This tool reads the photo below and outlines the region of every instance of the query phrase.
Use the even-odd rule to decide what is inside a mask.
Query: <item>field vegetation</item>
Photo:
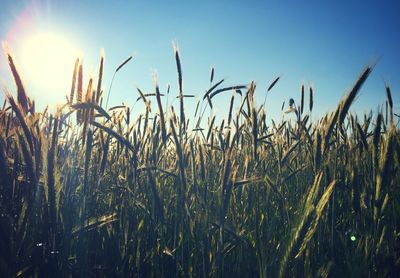
[[[215,80],[213,68],[210,77],[210,86],[198,102],[194,116],[188,117],[184,105],[193,96],[184,94],[180,52],[175,48],[179,92],[161,92],[155,79],[153,92],[149,94],[137,89],[138,105],[146,108],[136,117],[130,107],[123,105],[107,108],[108,97],[102,87],[104,60],[101,56],[98,76],[84,81],[83,66],[77,59],[72,76],[71,90],[65,103],[55,113],[35,111],[35,103],[27,94],[11,53],[6,54],[16,86],[15,92],[4,88],[6,99],[0,110],[0,271],[4,277],[73,277],[77,276],[156,277],[368,277],[394,276],[400,272],[400,155],[399,117],[394,108],[390,86],[382,86],[382,101],[385,105],[373,113],[361,116],[350,112],[350,107],[373,68],[371,64],[364,68],[351,89],[338,104],[334,111],[311,121],[314,93],[312,87],[302,86],[297,107],[292,107],[292,120],[267,123],[265,112],[269,102],[259,106],[255,103],[256,83],[224,88],[224,80]],[[228,94],[231,98],[226,115],[212,116],[213,98],[220,94]],[[177,107],[166,104],[167,96],[179,100]],[[129,58],[116,69],[115,74],[130,62]],[[266,89],[271,92],[279,77]]]

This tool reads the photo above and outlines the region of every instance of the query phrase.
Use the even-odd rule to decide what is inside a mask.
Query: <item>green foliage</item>
[[[86,95],[82,96],[82,76],[76,72],[83,67],[76,61],[69,101],[53,115],[46,111],[39,113],[30,108],[27,98],[19,85],[17,102],[9,92],[6,103],[0,111],[0,272],[6,276],[73,276],[169,277],[178,276],[228,276],[243,277],[332,276],[345,277],[394,275],[400,271],[400,234],[398,223],[400,212],[400,139],[398,126],[394,124],[392,107],[390,124],[379,113],[377,118],[365,117],[363,123],[348,113],[351,103],[372,69],[368,66],[334,113],[314,123],[310,121],[311,111],[305,111],[303,86],[300,113],[296,112],[296,120],[267,125],[264,107],[257,107],[254,102],[255,84],[219,88],[223,80],[210,85],[193,120],[186,116],[183,105],[182,72],[179,52],[175,49],[179,86],[180,109],[178,118],[173,107],[164,107],[157,83],[154,94],[139,94],[146,106],[145,113],[132,120],[131,109],[124,106],[113,107],[107,110],[102,106],[103,59],[95,91],[91,86],[94,81],[90,79]],[[208,125],[203,124],[204,110],[213,108],[212,97],[230,90],[238,94],[229,104],[229,115],[218,124],[215,116],[208,119]],[[151,111],[150,96],[156,96],[158,114]],[[234,109],[234,102],[241,95],[240,105]],[[183,119],[197,124],[194,130]],[[17,70],[12,68],[13,75],[19,77]],[[276,84],[278,78],[269,86],[268,91]],[[311,103],[314,91],[310,87]],[[16,77],[17,85],[23,83]]]

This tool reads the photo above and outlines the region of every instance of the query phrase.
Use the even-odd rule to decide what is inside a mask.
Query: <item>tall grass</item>
[[[293,122],[267,123],[264,106],[258,107],[255,102],[256,84],[219,87],[225,80],[214,82],[214,67],[211,71],[210,83],[195,119],[189,119],[184,111],[181,62],[178,49],[174,48],[178,77],[179,116],[173,107],[163,106],[156,81],[154,94],[139,93],[146,107],[145,112],[134,119],[129,108],[122,106],[102,108],[102,93],[104,57],[101,57],[97,88],[92,87],[96,80],[90,79],[85,96],[83,88],[83,65],[76,60],[68,103],[53,115],[46,110],[42,113],[29,109],[31,105],[12,57],[8,56],[11,71],[17,84],[17,101],[7,90],[7,103],[0,111],[0,270],[4,276],[120,276],[161,277],[192,276],[199,277],[222,276],[249,277],[326,276],[393,276],[400,271],[399,235],[400,197],[400,138],[389,87],[385,87],[390,109],[390,122],[379,112],[376,117],[366,116],[361,120],[349,112],[353,101],[372,70],[371,66],[366,67],[349,93],[340,101],[335,112],[313,122],[310,118],[314,103],[314,91],[310,88],[308,112],[303,84],[297,120]],[[213,108],[213,96],[230,91],[242,95],[237,107],[232,95],[226,118],[217,123],[215,115],[203,120],[205,110]],[[152,95],[156,97],[158,109],[153,113],[149,99]],[[189,129],[188,119],[196,123],[194,130]],[[268,92],[278,82],[279,76],[269,85]],[[118,67],[115,73],[129,61],[131,57]]]

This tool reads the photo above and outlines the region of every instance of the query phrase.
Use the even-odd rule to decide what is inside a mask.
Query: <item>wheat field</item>
[[[178,107],[165,105],[165,94],[161,93],[155,79],[153,93],[145,94],[138,88],[138,103],[145,111],[136,117],[130,107],[123,105],[107,108],[109,95],[103,92],[103,57],[101,61],[97,78],[85,80],[82,63],[77,59],[72,76],[71,90],[66,102],[55,113],[35,111],[35,102],[27,94],[11,53],[6,53],[16,87],[15,91],[5,88],[6,99],[0,111],[0,270],[4,277],[306,277],[393,277],[400,272],[400,150],[399,117],[394,108],[390,86],[382,87],[382,102],[387,104],[373,113],[361,116],[349,110],[374,65],[365,67],[346,96],[339,102],[335,111],[311,121],[314,93],[312,88],[302,87],[299,107],[291,107],[295,121],[267,122],[265,108],[268,104],[257,106],[254,99],[256,84],[223,87],[223,80],[214,80],[214,68],[210,77],[210,87],[197,104],[194,116],[188,117],[184,105],[192,96],[183,94],[180,52],[175,48],[179,92],[170,92],[171,98],[177,97]],[[232,94],[226,115],[212,116],[213,98],[218,94]],[[130,61],[131,56],[117,68],[114,75]],[[268,91],[278,82],[278,78],[269,86]]]

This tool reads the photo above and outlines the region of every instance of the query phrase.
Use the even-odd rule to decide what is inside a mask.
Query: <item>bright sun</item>
[[[33,93],[38,97],[43,97],[43,95],[50,97],[49,102],[55,101],[55,93],[58,101],[65,97],[65,95],[70,85],[73,67],[76,59],[81,54],[78,48],[72,43],[62,36],[49,33],[39,33],[29,37],[25,40],[21,49],[19,60],[24,71],[24,75],[29,83],[35,86],[41,93]]]

